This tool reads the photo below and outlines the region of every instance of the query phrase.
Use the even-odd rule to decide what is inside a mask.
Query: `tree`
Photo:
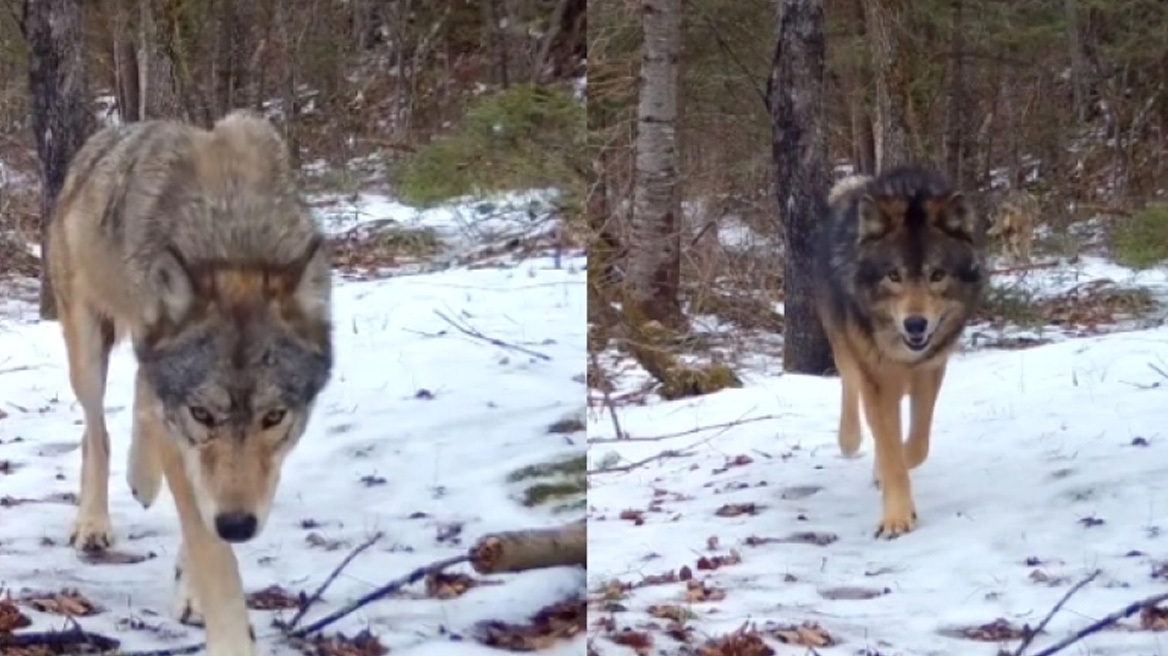
[[[24,0],[21,26],[30,45],[29,66],[32,124],[41,166],[42,188],[40,208],[41,216],[41,273],[40,314],[43,319],[56,319],[56,311],[47,255],[51,247],[48,236],[56,197],[64,183],[70,161],[83,144],[92,129],[93,119],[89,107],[86,74],[84,11],[85,0]]]
[[[643,319],[659,321],[667,327],[683,324],[679,300],[680,270],[680,201],[678,189],[679,163],[676,129],[678,114],[679,62],[681,34],[681,0],[642,0],[642,25],[644,36],[637,121],[634,203],[632,226],[633,255],[629,267],[627,299]]]
[[[869,38],[876,91],[875,116],[876,168],[877,173],[894,165],[906,162],[911,156],[907,115],[908,106],[907,83],[905,76],[905,65],[898,38],[894,31],[907,10],[907,3],[903,0],[865,0],[863,4],[866,16],[866,32]]]
[[[816,249],[822,218],[825,214],[828,185],[827,134],[824,102],[825,90],[825,53],[824,14],[822,0],[783,0],[768,92],[773,131],[772,146],[777,197],[786,247],[785,276],[784,370],[797,373],[823,374],[833,369],[830,348],[815,309],[814,280]]]

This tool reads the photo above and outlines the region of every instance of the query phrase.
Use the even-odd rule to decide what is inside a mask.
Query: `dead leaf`
[[[986,624],[943,631],[941,633],[971,640],[986,642],[999,642],[1022,639],[1028,636],[1032,631],[1028,626],[1016,627],[1004,618],[999,618]]]
[[[715,511],[715,515],[721,517],[736,517],[744,514],[751,515],[756,515],[760,511],[762,507],[753,503],[739,503],[737,504],[726,504],[722,506]]]
[[[302,605],[303,593],[296,594],[278,585],[274,585],[248,594],[246,598],[247,607],[253,610],[297,609]]]
[[[526,624],[513,624],[501,622],[488,622],[478,625],[475,638],[483,644],[515,651],[533,651],[550,647],[559,640],[570,639],[586,630],[587,618],[587,605],[584,598],[561,601],[543,608]]]
[[[363,630],[351,638],[339,633],[326,636],[318,634],[298,642],[296,646],[305,656],[382,656],[388,653],[389,649],[382,645],[376,636],[367,630]]]
[[[747,455],[741,454],[731,459],[727,459],[722,467],[713,469],[712,473],[717,474],[723,473],[734,467],[744,466],[753,462],[753,459]]]
[[[646,632],[635,631],[630,629],[626,629],[609,636],[608,636],[613,642],[620,645],[629,647],[639,656],[648,656],[651,652],[653,642],[651,635]]]
[[[87,616],[96,614],[101,611],[97,606],[83,596],[76,590],[66,589],[47,595],[33,595],[26,597],[21,601],[42,612],[70,616]]]
[[[16,604],[10,600],[0,600],[0,633],[9,632],[29,626],[32,622],[28,617],[22,614]]]
[[[698,559],[695,567],[699,570],[714,570],[727,565],[735,565],[741,563],[741,555],[735,550],[731,550],[730,555],[722,556],[707,557],[703,556]]]
[[[462,595],[471,588],[480,583],[469,575],[461,573],[432,572],[426,576],[425,583],[427,596],[438,599],[452,599]]]
[[[691,579],[686,582],[685,600],[689,602],[718,601],[724,600],[726,596],[725,590],[708,586],[703,582],[695,579]]]
[[[642,525],[644,522],[644,512],[639,510],[630,510],[623,510],[619,515],[619,519],[631,521],[636,525]]]
[[[1140,612],[1140,627],[1145,630],[1154,631],[1162,631],[1168,629],[1168,608],[1164,608],[1153,606],[1144,606]]]
[[[804,622],[803,624],[779,628],[773,632],[776,639],[783,643],[808,647],[823,647],[837,644],[835,639],[824,629],[816,623],[810,622]]]
[[[719,638],[715,638],[710,640],[698,649],[697,656],[774,656],[775,651],[766,644],[756,629],[744,625],[733,633]]]
[[[647,610],[649,615],[656,618],[665,619],[680,623],[685,621],[694,617],[693,613],[682,607],[677,605],[650,605]]]

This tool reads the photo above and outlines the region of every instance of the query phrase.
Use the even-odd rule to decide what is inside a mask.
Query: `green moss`
[[[583,454],[563,460],[529,465],[511,473],[508,477],[508,482],[517,482],[534,478],[545,478],[560,475],[580,475],[586,472],[586,458]]]

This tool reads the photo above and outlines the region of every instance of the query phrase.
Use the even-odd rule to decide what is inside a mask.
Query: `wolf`
[[[914,529],[917,516],[908,473],[927,459],[934,410],[948,360],[984,292],[985,226],[977,217],[971,202],[935,171],[916,165],[904,165],[873,176],[852,176],[839,181],[828,194],[826,218],[821,226],[815,294],[817,312],[829,342],[842,387],[838,440],[843,454],[854,455],[861,442],[860,411],[861,403],[875,443],[874,478],[883,495],[883,514],[874,535],[893,539]],[[907,442],[902,442],[900,403],[906,394],[910,398],[911,418]]]
[[[81,550],[103,550],[113,542],[108,507],[109,445],[103,407],[110,350],[125,337],[132,342],[137,366],[127,481],[137,502],[149,508],[165,478],[177,508],[183,534],[176,570],[175,612],[185,624],[205,624],[209,655],[231,656],[257,653],[232,544],[252,539],[264,528],[285,457],[300,441],[318,396],[330,378],[332,366],[331,274],[322,234],[295,190],[286,144],[268,120],[243,110],[229,113],[208,129],[175,121],[157,120],[108,127],[91,136],[72,160],[50,222],[47,255],[58,315],[66,346],[70,382],[84,416],[79,507],[69,542]]]
[[[1027,264],[1031,263],[1031,249],[1036,221],[1039,214],[1039,208],[1036,199],[1025,190],[1015,189],[1006,192],[998,203],[996,212],[987,232],[987,237],[999,238],[1003,243],[1006,252],[1017,262]]]

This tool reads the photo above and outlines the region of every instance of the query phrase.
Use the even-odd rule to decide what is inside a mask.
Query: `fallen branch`
[[[1168,600],[1168,593],[1160,593],[1132,603],[1090,624],[1074,634],[1043,650],[1031,656],[1052,656],[1078,641],[1139,612],[1144,608],[1153,606],[1164,601]]]
[[[358,555],[380,540],[384,533],[378,532],[368,540],[351,551],[331,573],[319,587],[302,603],[297,611],[287,623],[277,622],[277,626],[286,632],[291,632],[313,605],[321,600],[323,593],[335,580],[343,569]]]
[[[328,626],[371,603],[381,599],[407,586],[422,580],[428,575],[469,560],[469,556],[464,554],[454,557],[444,559],[416,569],[404,576],[393,580],[381,586],[330,614],[302,628],[289,632],[290,637],[303,638]]]
[[[989,275],[999,275],[1054,268],[1060,265],[1060,261],[1051,261],[1047,262],[1035,263],[1019,265],[997,269],[991,271]]]
[[[469,551],[470,564],[480,574],[502,573],[569,565],[586,565],[587,555],[586,524],[582,520],[559,528],[535,530],[502,532],[483,536]]]
[[[44,631],[17,633],[0,632],[0,649],[40,647],[59,652],[81,654],[86,652],[81,650],[87,646],[92,649],[92,653],[103,653],[118,649],[119,641],[102,635],[89,632],[76,627],[60,631]]]
[[[1014,652],[1013,656],[1022,656],[1024,651],[1033,641],[1036,636],[1041,633],[1053,617],[1065,604],[1069,599],[1081,589],[1094,580],[1101,574],[1101,570],[1097,569],[1094,572],[1070,588],[1067,592],[1052,608],[1035,629],[1027,633],[1022,642]]]
[[[619,442],[643,442],[660,441],[707,431],[711,430],[722,429],[722,432],[741,425],[780,418],[778,415],[764,415],[760,416],[698,427],[692,429],[648,437],[599,438],[589,439],[588,444],[595,444]]]
[[[626,472],[637,468],[654,461],[673,458],[693,456],[693,452],[670,449],[661,452],[655,455],[621,466],[587,471],[586,475]]]
[[[434,310],[435,314],[465,335],[488,343],[501,348],[518,352],[546,361],[553,360],[549,355],[538,352],[494,338],[485,335],[473,328],[459,323],[438,310]]]

